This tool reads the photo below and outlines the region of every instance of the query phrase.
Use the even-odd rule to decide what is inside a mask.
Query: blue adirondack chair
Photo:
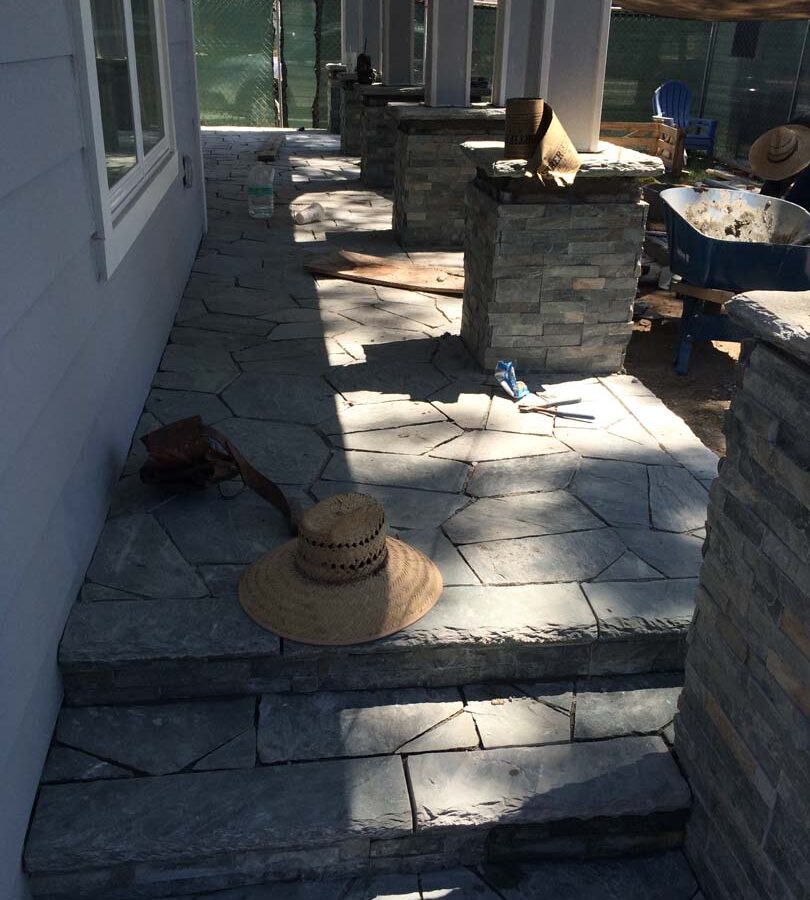
[[[705,118],[697,118],[691,116],[692,92],[686,84],[677,80],[670,80],[659,86],[654,93],[653,102],[654,115],[671,120],[673,124],[686,130],[685,147],[687,151],[691,150],[713,155],[717,124],[717,120]]]

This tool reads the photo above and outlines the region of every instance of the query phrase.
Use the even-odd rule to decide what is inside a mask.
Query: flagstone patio
[[[250,220],[243,185],[263,135],[204,130],[210,221],[96,551],[59,651],[66,692],[26,858],[39,896],[144,897],[184,894],[305,874],[328,883],[216,895],[230,899],[378,897],[366,883],[329,879],[372,871],[426,871],[476,859],[495,824],[543,826],[545,839],[582,850],[584,840],[549,823],[629,817],[630,845],[648,852],[676,847],[689,794],[667,749],[700,566],[707,494],[718,460],[643,384],[626,375],[580,379],[518,372],[544,400],[582,398],[573,410],[594,416],[590,423],[523,412],[475,364],[458,338],[462,300],[311,276],[303,269],[307,256],[341,247],[408,261],[461,265],[461,254],[404,251],[392,240],[390,198],[358,187],[356,161],[338,155],[338,140],[319,132],[291,133],[277,169],[277,212],[270,221]],[[173,495],[139,481],[143,433],[193,413],[223,431],[256,466],[303,506],[340,491],[364,491],[384,503],[391,531],[430,554],[442,571],[446,588],[436,607],[419,622],[385,640],[349,648],[310,647],[279,639],[247,619],[237,601],[237,582],[246,565],[290,536],[281,514],[235,480],[196,494]],[[612,872],[613,863],[541,863],[513,878],[468,870],[403,878],[373,891],[399,898],[536,896],[531,885],[580,885],[615,877],[622,890],[604,897],[648,898],[653,876],[664,900],[692,900],[698,889],[680,856],[671,853]],[[327,221],[296,227],[288,211],[316,199],[327,209]],[[596,829],[587,846],[607,846],[614,839]],[[175,855],[197,868],[187,875]],[[196,832],[182,825],[193,814]]]

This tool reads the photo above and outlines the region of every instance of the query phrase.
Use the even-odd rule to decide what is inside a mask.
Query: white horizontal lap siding
[[[40,0],[35,4],[4,4],[0,32],[0,122],[0,158],[10,161],[0,168],[0,557],[0,764],[6,787],[0,824],[0,898],[22,898],[19,866],[25,830],[60,697],[56,658],[59,637],[103,524],[111,489],[125,455],[202,234],[201,172],[193,88],[193,50],[187,36],[186,0],[166,0],[178,153],[194,159],[195,189],[185,191],[178,177],[110,280],[99,282],[92,235],[96,227],[82,145],[85,141],[72,59],[72,39],[67,11],[72,0]]]

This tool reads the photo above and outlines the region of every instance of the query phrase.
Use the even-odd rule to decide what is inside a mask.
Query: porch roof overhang
[[[810,19],[810,2],[806,0],[617,0],[615,8],[628,12],[641,13],[666,17],[720,21]]]

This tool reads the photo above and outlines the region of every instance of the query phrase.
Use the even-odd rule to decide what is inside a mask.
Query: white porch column
[[[360,32],[360,50],[364,50],[371,58],[371,64],[375,69],[380,70],[381,64],[381,9],[380,0],[360,0],[361,13]]]
[[[604,89],[610,19],[611,0],[560,0],[555,3],[551,41],[551,54],[547,97],[577,149],[582,152],[595,152],[598,148]]]
[[[381,18],[382,80],[385,85],[410,84],[412,77],[413,42],[414,26],[414,0],[380,0],[382,13]]]
[[[472,52],[473,0],[427,0],[425,31],[426,52],[425,65],[425,102],[427,106],[445,106],[466,107],[470,106],[470,83]]]
[[[556,0],[498,0],[496,27],[495,56],[493,78],[493,105],[503,107],[508,98],[523,97],[548,97],[548,84],[551,55],[552,25]],[[560,6],[568,0],[559,0]]]
[[[361,0],[341,0],[341,61],[351,73],[355,70],[357,55],[362,49],[362,35],[361,31],[362,19]]]

